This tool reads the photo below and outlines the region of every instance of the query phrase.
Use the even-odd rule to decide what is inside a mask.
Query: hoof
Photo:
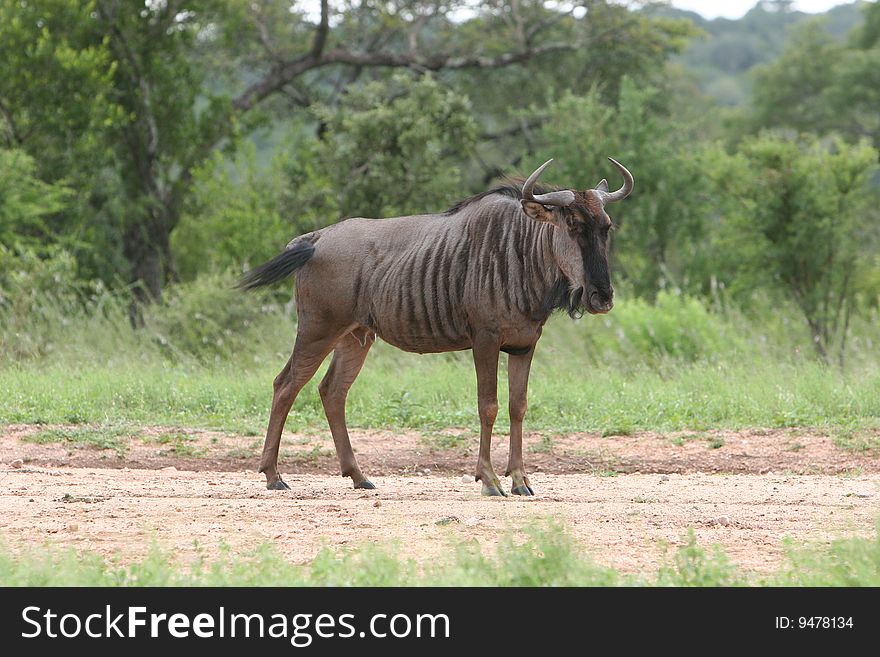
[[[513,495],[528,496],[534,496],[534,492],[529,485],[520,485],[512,488],[511,492]]]
[[[506,493],[498,486],[494,485],[488,485],[484,483],[481,490],[481,495],[486,496],[494,496],[507,497]]]
[[[273,482],[267,484],[267,489],[272,490],[290,490],[289,486],[279,478],[279,479]]]
[[[376,487],[373,483],[366,479],[365,479],[359,483],[353,485],[355,489],[376,489]]]

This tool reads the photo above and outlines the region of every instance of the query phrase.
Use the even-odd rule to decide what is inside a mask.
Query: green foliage
[[[476,140],[476,125],[467,99],[443,86],[429,75],[416,79],[406,75],[397,75],[387,81],[376,81],[349,90],[336,108],[319,107],[315,110],[326,130],[317,154],[325,169],[334,173],[332,187],[337,195],[338,207],[343,216],[389,216],[442,210],[451,200],[462,196],[460,162],[469,156]]]
[[[795,31],[780,58],[759,68],[755,77],[752,121],[756,127],[782,127],[804,132],[837,133],[854,142],[869,136],[876,144],[880,138],[880,119],[876,111],[880,97],[880,42],[876,37],[879,11],[876,3],[864,3],[865,22],[852,33],[848,43],[842,43],[829,35],[819,21],[808,22]]]
[[[45,180],[79,176],[77,169],[92,162],[88,159],[106,150],[98,135],[123,117],[121,109],[113,100],[110,86],[115,67],[108,43],[94,37],[92,30],[95,1],[63,0],[39,0],[32,2],[4,2],[0,7],[0,96],[2,137],[9,144],[25,148],[39,160],[41,177]]]
[[[185,12],[177,4],[149,3],[136,12],[104,1],[39,0],[34,2],[4,3],[0,11],[0,105],[9,142],[36,158],[41,180],[70,187],[75,193],[74,200],[38,235],[46,241],[66,240],[88,277],[100,276],[105,282],[116,284],[116,277],[139,280],[157,297],[167,270],[173,270],[166,240],[178,219],[180,199],[189,183],[190,171],[210,153],[209,146],[228,125],[229,103],[206,86],[204,60],[192,56],[206,23],[222,3],[194,0],[187,3]]]
[[[34,247],[39,243],[37,236],[47,232],[45,221],[47,217],[64,209],[69,200],[69,190],[59,185],[46,184],[37,177],[36,161],[23,150],[0,148],[0,245],[8,246],[21,245]]]
[[[227,275],[202,276],[192,283],[172,288],[162,304],[151,307],[145,317],[145,330],[160,346],[160,350],[171,360],[187,361],[190,357],[202,361],[228,360],[236,354],[259,350],[266,341],[257,336],[258,330],[274,324],[274,329],[281,333],[284,322],[288,321],[278,306],[264,295],[247,295],[232,289],[232,278]]]
[[[534,58],[527,66],[463,71],[456,76],[456,82],[472,101],[477,115],[490,130],[506,123],[523,107],[534,106],[543,110],[564,94],[582,96],[599,87],[612,105],[617,101],[624,78],[628,77],[639,84],[665,86],[667,79],[666,63],[671,56],[682,51],[690,38],[700,33],[689,20],[653,16],[643,11],[633,11],[621,4],[609,2],[593,2],[585,16],[561,15],[545,2],[531,0],[522,2],[485,2],[483,12],[460,26],[450,37],[453,43],[489,55],[503,53],[534,26],[544,26],[540,42],[586,44],[582,47]],[[516,134],[517,146],[530,139],[527,131]]]
[[[805,318],[819,354],[827,358],[835,346],[842,360],[848,321],[859,290],[873,266],[880,231],[877,227],[877,189],[869,182],[877,167],[877,151],[864,142],[851,146],[841,142],[796,141],[768,135],[745,141],[733,157],[716,150],[708,160],[707,170],[718,186],[720,196],[727,198],[724,217],[714,236],[720,278],[727,282],[733,295],[748,299],[754,289],[776,289],[795,301]]]
[[[755,120],[759,126],[782,126],[791,127],[799,131],[827,131],[836,121],[836,108],[820,98],[834,81],[844,47],[827,33],[819,22],[810,22],[795,31],[786,49],[777,60],[758,69],[755,76],[754,93]]]
[[[74,0],[40,0],[25,3],[5,2],[0,5],[0,142],[33,158],[34,168],[16,154],[19,175],[38,177],[46,193],[41,211],[10,217],[19,224],[3,228],[28,237],[31,244],[61,244],[77,259],[78,269],[89,278],[98,272],[111,282],[120,263],[107,253],[116,244],[119,180],[111,161],[113,148],[106,136],[125,120],[125,112],[113,95],[112,82],[116,67],[108,42],[95,35],[93,18],[97,3]],[[64,187],[72,193],[59,194]]]
[[[616,354],[637,354],[643,363],[658,364],[670,358],[682,362],[692,362],[729,358],[731,354],[748,350],[745,343],[745,337],[736,325],[709,311],[705,305],[695,298],[664,291],[659,294],[654,304],[638,299],[619,304],[611,314],[601,320],[601,329],[588,331],[585,338],[591,342],[599,359],[614,359]]]
[[[330,194],[330,182],[322,177],[316,154],[317,140],[311,137],[298,136],[287,140],[283,149],[268,162],[260,163],[254,143],[246,144],[232,163],[218,153],[196,171],[192,193],[180,224],[172,236],[172,246],[179,273],[184,280],[191,280],[203,272],[222,272],[232,268],[241,271],[269,259],[281,251],[293,236],[305,233],[337,220],[340,216]]]
[[[805,549],[796,547],[792,542],[788,543],[787,555],[790,562],[775,578],[774,582],[784,586],[880,586],[880,525],[878,525],[872,538],[858,538],[838,539],[831,542],[830,546],[819,546]]]
[[[692,528],[688,533],[686,543],[675,551],[671,559],[659,568],[656,584],[660,586],[742,586],[748,583],[745,577],[729,560],[717,545],[709,552],[697,545],[696,537]]]
[[[285,233],[290,233],[289,228],[281,218],[277,201],[277,191],[285,186],[274,168],[262,170],[257,167],[251,147],[237,158],[234,169],[229,166],[220,155],[216,155],[196,172],[193,192],[188,209],[171,238],[179,275],[185,280],[192,280],[198,273],[221,270],[246,263],[256,264],[269,258],[285,244]]]
[[[102,304],[95,299],[99,296],[103,298],[106,292],[101,285],[93,289],[77,277],[77,263],[70,253],[54,247],[44,247],[42,256],[32,249],[23,248],[16,250],[0,245],[0,351],[8,362],[23,358],[36,358],[49,354],[56,346],[55,341],[63,335],[70,317],[78,315],[89,305],[89,314],[93,317],[100,315]],[[87,302],[90,292],[94,292],[91,303]],[[79,330],[85,333],[85,327],[80,324]],[[118,297],[112,297],[113,304]]]
[[[174,235],[173,244],[181,274],[188,280],[200,272],[257,264],[279,252],[292,237],[337,221],[344,216],[386,216],[421,212],[433,207],[437,211],[462,195],[459,163],[467,158],[475,142],[475,126],[467,100],[447,89],[428,76],[418,79],[400,74],[387,81],[377,81],[349,91],[337,107],[317,106],[313,109],[322,126],[321,139],[298,132],[290,134],[284,147],[268,164],[259,164],[254,146],[245,147],[232,168],[219,154],[196,173],[194,192],[187,212]]]
[[[748,104],[751,86],[750,82],[757,66],[773,62],[789,47],[799,29],[814,19],[814,15],[799,11],[767,7],[765,3],[757,3],[739,20],[721,18],[707,20],[694,13],[667,7],[652,8],[656,13],[673,17],[687,16],[706,36],[691,41],[682,55],[676,58],[698,81],[700,89],[723,105],[739,105]],[[848,3],[835,6],[823,15],[822,30],[841,44],[848,31],[859,25],[862,19],[860,7],[869,3]]]
[[[81,427],[66,429],[45,429],[29,435],[22,439],[26,442],[41,444],[61,443],[76,448],[88,447],[100,450],[114,450],[120,457],[127,451],[127,441],[123,440],[136,434],[130,429],[123,427],[115,427]]]

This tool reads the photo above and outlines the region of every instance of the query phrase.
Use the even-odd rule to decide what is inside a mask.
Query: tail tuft
[[[282,253],[265,263],[254,268],[242,276],[237,285],[238,289],[249,290],[275,283],[288,277],[308,262],[314,254],[315,248],[312,243],[305,241],[299,241]]]

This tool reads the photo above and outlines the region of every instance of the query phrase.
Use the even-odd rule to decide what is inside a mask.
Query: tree
[[[848,44],[840,43],[828,34],[820,21],[810,21],[796,30],[781,57],[775,61],[758,69],[755,76],[753,107],[753,122],[756,128],[778,127],[822,134],[837,133],[854,143],[867,136],[876,143],[880,142],[880,116],[876,110],[880,101],[880,3],[865,3],[865,22],[851,33]]]
[[[352,90],[344,96],[338,107],[317,109],[328,130],[317,152],[325,171],[333,172],[332,186],[341,215],[384,216],[440,211],[453,199],[468,195],[461,187],[460,162],[466,162],[476,139],[476,124],[467,99],[442,86],[429,76],[415,80],[401,73],[386,82],[377,81]]]
[[[790,38],[788,46],[779,58],[772,63],[756,68],[753,92],[754,123],[761,127],[787,127],[804,132],[825,132],[832,128],[836,121],[835,109],[823,97],[832,85],[843,54],[843,46],[827,33],[819,21],[811,21],[798,28]]]
[[[321,105],[313,108],[324,128],[321,139],[295,125],[284,146],[266,166],[258,164],[255,147],[250,143],[241,150],[232,170],[219,154],[197,172],[195,186],[182,221],[173,239],[175,253],[185,278],[207,269],[253,264],[276,254],[293,236],[319,228],[342,217],[357,215],[377,217],[439,211],[462,195],[460,162],[466,162],[476,137],[476,127],[467,100],[428,76],[415,77],[401,72],[386,81],[376,80],[349,90],[335,107]]]
[[[849,318],[854,308],[857,283],[871,267],[878,240],[878,194],[869,182],[877,167],[877,151],[864,142],[852,146],[838,140],[823,142],[814,139],[795,141],[768,134],[745,141],[734,155],[715,151],[708,175],[714,180],[724,221],[716,235],[714,252],[719,273],[733,294],[747,301],[755,289],[776,290],[793,299],[802,313],[812,335],[817,354],[827,362],[836,350],[838,359],[843,364]]]
[[[512,38],[503,53],[462,52],[427,34],[429,23],[449,24],[446,16],[466,2],[435,2],[343,3],[341,12],[322,0],[318,22],[310,21],[301,6],[277,1],[170,0],[129,5],[118,0],[29,0],[4,4],[0,22],[0,39],[5,57],[0,82],[2,113],[9,137],[36,158],[49,151],[54,164],[45,167],[47,180],[58,180],[66,170],[80,165],[90,173],[78,181],[93,207],[104,215],[114,247],[123,255],[139,301],[159,299],[164,283],[175,274],[169,238],[180,220],[184,200],[195,172],[218,148],[235,145],[236,138],[252,126],[249,117],[265,101],[283,92],[301,101],[322,95],[344,68],[353,79],[361,70],[399,68],[423,71],[502,67],[525,63],[535,57],[574,48],[577,44],[539,39],[527,44]],[[81,231],[92,217],[85,210],[76,217]],[[87,180],[99,177],[107,190],[89,188]],[[44,66],[34,71],[30,59],[36,56]],[[485,7],[484,12],[505,12],[504,7]],[[72,143],[85,155],[75,157]]]

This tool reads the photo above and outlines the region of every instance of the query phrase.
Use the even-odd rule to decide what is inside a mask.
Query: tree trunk
[[[818,322],[807,316],[807,320],[813,345],[817,355],[824,364],[829,364],[829,356],[823,336],[825,332],[823,326]]]
[[[126,231],[123,238],[124,255],[130,264],[130,281],[132,285],[133,300],[129,310],[129,317],[133,328],[143,327],[143,307],[148,304],[161,301],[163,288],[174,270],[170,245],[170,235],[164,220],[151,218],[145,221],[136,221]]]

